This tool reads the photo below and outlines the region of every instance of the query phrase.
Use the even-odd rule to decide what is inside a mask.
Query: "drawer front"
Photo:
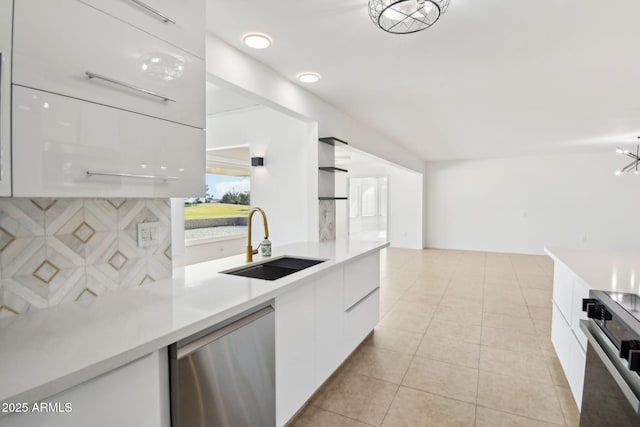
[[[555,260],[554,265],[553,294],[553,300],[562,314],[568,322],[570,321],[572,312],[573,274],[565,265]]]
[[[345,266],[344,277],[344,308],[348,309],[373,290],[379,287],[380,283],[380,274],[379,253],[377,252],[361,259],[351,262]]]
[[[566,375],[569,369],[569,362],[570,342],[573,338],[571,331],[570,325],[568,325],[564,317],[555,303],[552,303],[552,317],[551,340],[556,352],[556,353]]]
[[[582,348],[586,350],[587,346],[587,338],[579,326],[579,320],[587,318],[586,313],[582,311],[582,300],[588,298],[590,289],[588,285],[580,279],[576,277],[573,282],[572,305],[571,328]]]
[[[13,133],[14,197],[186,197],[204,194],[205,146],[205,134],[202,130],[108,107],[18,86],[13,86]],[[171,180],[109,176],[87,176],[87,171],[92,171],[151,176],[176,177]]]
[[[348,354],[354,350],[374,328],[377,324],[379,320],[379,300],[380,296],[379,287],[362,300],[345,312],[345,338],[346,353]]]
[[[121,0],[117,1],[109,0],[79,0],[82,2],[96,8],[176,46],[194,55],[204,59],[205,55],[205,4],[203,0]]]
[[[16,3],[14,24],[13,82],[20,85],[52,92],[201,128],[205,128],[205,65],[203,60],[182,51],[169,44],[75,0],[21,0]],[[96,77],[90,79],[87,73],[91,73]]]

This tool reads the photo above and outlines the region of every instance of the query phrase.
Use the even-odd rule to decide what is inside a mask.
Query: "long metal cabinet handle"
[[[172,19],[166,15],[154,8],[139,0],[128,0],[130,1],[145,9],[150,12],[154,15],[156,16],[166,23],[170,23],[175,24],[177,23]]]
[[[273,307],[268,306],[264,308],[240,319],[222,328],[215,331],[210,334],[200,338],[177,349],[177,358],[178,360],[183,358],[203,347],[223,337],[260,318],[274,311]]]
[[[357,306],[371,295],[380,289],[380,287],[376,287],[376,288],[372,290],[364,296],[354,303],[348,308],[344,311],[346,312],[349,312]]]
[[[595,336],[596,334],[601,335],[597,330],[595,335],[592,329],[598,329],[596,328],[591,328],[589,324],[593,321],[582,319],[579,324],[580,328],[585,334],[590,344],[609,373],[615,381],[629,402],[633,409],[638,414],[640,414],[640,401],[632,388],[628,383],[612,361],[610,357],[600,343],[601,340],[607,340],[608,338],[604,337],[599,340]]]
[[[112,172],[94,171],[86,171],[86,175],[89,177],[94,176],[99,176],[122,177],[128,178],[147,179],[157,179],[165,181],[173,180],[177,180],[179,177],[171,176],[144,175],[121,173]]]
[[[142,88],[120,81],[98,74],[88,71],[85,72],[87,77],[91,79],[94,78],[109,82],[124,87],[152,96],[162,99],[164,101],[176,102],[176,100],[172,98],[150,91],[146,89]]]

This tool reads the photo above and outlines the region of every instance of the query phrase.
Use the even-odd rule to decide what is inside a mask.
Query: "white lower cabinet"
[[[569,342],[569,365],[567,375],[567,379],[578,408],[581,408],[583,389],[586,358],[586,351],[582,347],[576,337],[572,334],[572,338]]]
[[[343,281],[344,271],[340,268],[332,271],[318,279],[315,286],[315,338],[316,342],[315,355],[315,383],[320,385],[329,377],[348,355],[348,347],[345,343],[345,321],[341,295],[343,290]]]
[[[315,282],[311,281],[276,298],[275,303],[276,375],[276,425],[281,426],[287,422],[315,391],[315,366],[314,362],[315,348],[314,328],[315,324],[314,316],[315,308]]]
[[[204,193],[205,149],[205,134],[203,130],[67,97],[14,85],[13,90],[13,197],[146,197],[180,197],[190,195],[197,196]],[[110,174],[89,176],[87,172]]]
[[[379,254],[375,253],[367,256],[356,262],[349,263],[345,267],[345,279],[344,308],[347,310],[379,286],[380,281],[379,278],[380,271]]]
[[[29,404],[29,412],[4,416],[0,420],[1,427],[102,427],[125,426],[148,427],[170,427],[170,421],[168,367],[167,349],[162,349],[110,372],[78,385],[36,404],[45,412],[33,411],[33,404]]]
[[[379,321],[379,271],[368,272],[359,276],[347,273],[379,268],[379,252],[347,264],[342,268],[333,269],[314,280],[276,298],[275,302],[276,324],[276,426],[284,426],[346,358],[367,336]],[[344,303],[347,298],[356,300],[346,308]]]
[[[345,325],[345,341],[347,348],[354,349],[362,342],[363,338],[367,336],[379,321],[379,288],[377,288],[363,299],[354,305],[346,312]]]
[[[588,297],[589,287],[564,265],[556,261],[554,267],[554,285],[553,294],[551,340],[579,410],[582,402],[582,394],[586,356],[586,338],[579,327],[579,321],[586,317],[582,310],[582,299]]]

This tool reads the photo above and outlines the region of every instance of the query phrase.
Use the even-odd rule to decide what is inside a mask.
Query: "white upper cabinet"
[[[0,0],[0,196],[11,196],[11,180],[10,125],[11,121],[10,108],[10,97],[11,81],[10,76],[11,70],[12,10],[13,2],[9,0]]]
[[[203,36],[205,32],[205,3],[201,0],[79,0],[82,2],[117,18],[182,49],[204,60],[205,54],[205,40]]]
[[[6,114],[11,113],[11,163],[3,150],[3,164],[12,166],[10,191],[4,192],[0,182],[0,194],[21,197],[194,197],[204,195],[205,153],[205,123],[204,0],[21,0],[14,2],[11,82],[12,100],[10,105],[3,99]],[[0,12],[0,33],[5,30],[3,21],[12,15]],[[9,145],[4,136],[7,127],[3,127],[3,148]]]
[[[77,0],[20,0],[14,4],[13,83],[114,107],[200,128],[205,128],[205,61],[162,40]],[[128,0],[108,3],[128,3]],[[204,31],[200,34],[204,41]]]
[[[13,95],[13,138],[20,143],[14,144],[14,197],[179,197],[204,193],[205,147],[205,134],[203,130],[41,91],[14,86]]]

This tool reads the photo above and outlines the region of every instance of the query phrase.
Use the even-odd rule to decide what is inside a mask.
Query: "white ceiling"
[[[633,144],[640,133],[640,24],[640,2],[633,0],[598,1],[594,0],[452,0],[449,9],[432,28],[410,35],[390,35],[375,27],[368,17],[366,0],[208,0],[207,18],[209,31],[294,81],[299,72],[310,70],[321,73],[322,81],[305,88],[412,150],[426,160],[498,157],[544,153],[607,150],[620,145]],[[253,50],[241,45],[242,34],[252,31],[266,32],[274,38],[274,46],[265,50]]]

